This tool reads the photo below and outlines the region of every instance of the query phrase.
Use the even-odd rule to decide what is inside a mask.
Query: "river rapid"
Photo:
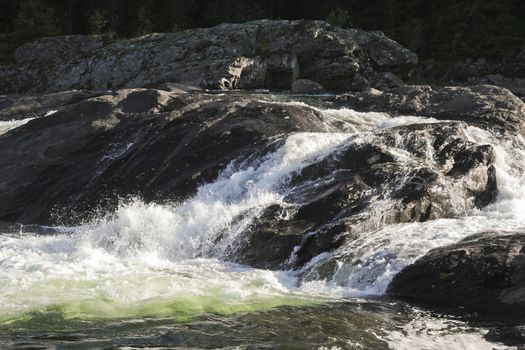
[[[0,348],[35,349],[302,349],[512,349],[491,335],[499,332],[498,325],[476,323],[464,318],[433,313],[384,298],[385,290],[395,274],[431,249],[454,243],[476,232],[525,230],[525,141],[519,136],[502,139],[476,127],[466,125],[464,132],[477,144],[490,144],[495,148],[498,197],[495,203],[462,216],[419,223],[393,224],[367,233],[333,252],[320,254],[300,269],[266,270],[235,264],[230,258],[243,231],[266,208],[275,204],[286,205],[286,195],[295,189],[289,183],[290,177],[348,144],[371,139],[377,132],[410,124],[433,123],[437,120],[409,116],[393,117],[385,113],[359,113],[349,109],[321,110],[328,124],[337,122],[345,124],[344,132],[296,133],[282,136],[277,149],[247,162],[233,161],[214,182],[203,184],[194,196],[182,202],[164,203],[145,203],[138,198],[125,199],[114,213],[102,214],[96,219],[77,227],[0,227]],[[389,150],[409,167],[414,166],[401,141]],[[338,269],[328,276],[318,273],[317,268],[330,259],[336,259]],[[30,120],[0,124],[0,132],[4,133]]]

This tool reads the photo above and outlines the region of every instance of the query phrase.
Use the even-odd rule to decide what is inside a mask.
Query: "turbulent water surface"
[[[229,262],[226,257],[240,239],[239,235],[264,208],[276,203],[284,204],[286,194],[293,189],[286,184],[290,176],[348,143],[366,140],[379,130],[415,123],[431,123],[435,120],[408,116],[394,118],[382,113],[360,113],[344,110],[323,110],[328,125],[335,120],[346,124],[346,133],[299,133],[288,135],[276,150],[248,163],[234,162],[213,183],[202,185],[195,196],[182,203],[146,204],[137,199],[125,202],[116,212],[82,226],[48,228],[45,234],[32,228],[3,229],[0,245],[0,348],[90,349],[95,348],[204,348],[249,349],[293,348],[302,349],[434,349],[453,348],[476,349],[505,349],[505,345],[487,340],[492,326],[482,327],[450,316],[433,314],[381,298],[388,284],[396,273],[432,248],[452,243],[479,231],[525,229],[525,207],[524,148],[509,145],[524,144],[522,139],[496,140],[487,132],[474,127],[464,127],[473,142],[495,146],[499,197],[495,203],[464,217],[434,220],[423,223],[395,224],[369,233],[334,252],[316,257],[304,269],[292,271],[271,271],[252,268]],[[321,277],[315,271],[325,260],[338,258],[336,274]],[[0,124],[1,134],[28,121],[22,120]],[[390,152],[402,159],[406,156],[401,142]]]

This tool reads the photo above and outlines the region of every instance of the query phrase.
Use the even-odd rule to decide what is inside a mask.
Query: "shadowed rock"
[[[305,94],[313,94],[326,93],[326,91],[324,87],[320,84],[316,82],[306,79],[299,79],[295,81],[294,81],[291,86],[292,93]]]
[[[387,290],[390,295],[410,301],[450,311],[458,307],[463,307],[470,311],[477,312],[485,316],[509,322],[525,322],[525,232],[487,232],[470,237],[456,244],[450,246],[434,249],[395,276]]]
[[[81,101],[85,99],[107,94],[107,91],[64,91],[62,92],[40,95],[24,95],[18,96],[14,95],[8,96],[0,96],[0,121],[14,120],[45,115],[49,111],[62,109],[61,108]]]

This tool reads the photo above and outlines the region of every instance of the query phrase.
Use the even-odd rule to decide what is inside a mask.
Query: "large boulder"
[[[379,32],[368,32],[357,29],[343,29],[334,27],[322,21],[274,21],[262,20],[240,24],[223,24],[212,28],[198,29],[166,34],[152,34],[137,38],[113,42],[101,36],[76,36],[44,38],[20,47],[16,52],[16,64],[9,66],[0,66],[1,93],[28,92],[51,92],[75,89],[105,89],[145,87],[164,82],[188,83],[206,88],[221,89],[250,88],[289,89],[295,79],[311,79],[332,90],[343,90],[367,87],[382,80],[380,72],[402,72],[417,62],[417,56]]]
[[[525,322],[525,232],[486,232],[468,238],[456,244],[450,246],[434,249],[395,276],[388,288],[388,293],[395,297],[452,312],[455,308],[461,307],[473,312],[477,312],[484,316],[510,322]]]

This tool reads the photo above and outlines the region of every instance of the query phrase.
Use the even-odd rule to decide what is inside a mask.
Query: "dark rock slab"
[[[458,307],[464,308],[472,312],[477,312],[484,316],[508,322],[525,322],[525,232],[486,232],[468,238],[456,244],[432,250],[414,263],[405,268],[397,275],[388,287],[388,293],[395,297],[448,311]]]
[[[484,77],[471,79],[470,81],[473,85],[474,83],[483,84],[489,84],[499,86],[507,89],[517,96],[524,98],[525,96],[525,78],[514,78],[505,76],[498,74],[491,74]]]
[[[0,121],[14,120],[40,116],[44,115],[53,110],[58,110],[65,106],[77,103],[83,100],[102,95],[107,94],[107,91],[65,91],[55,93],[40,95],[8,95],[0,96]]]
[[[87,99],[64,107],[52,115],[35,119],[25,125],[0,136],[0,204],[0,219],[7,221],[46,224],[59,222],[72,224],[96,215],[96,209],[109,210],[115,207],[119,198],[131,195],[141,196],[145,201],[177,201],[193,194],[199,185],[214,180],[219,172],[235,159],[263,148],[277,136],[299,131],[327,131],[327,126],[319,111],[305,106],[263,102],[251,96],[219,95],[196,92],[192,93],[147,89],[132,89]]]

